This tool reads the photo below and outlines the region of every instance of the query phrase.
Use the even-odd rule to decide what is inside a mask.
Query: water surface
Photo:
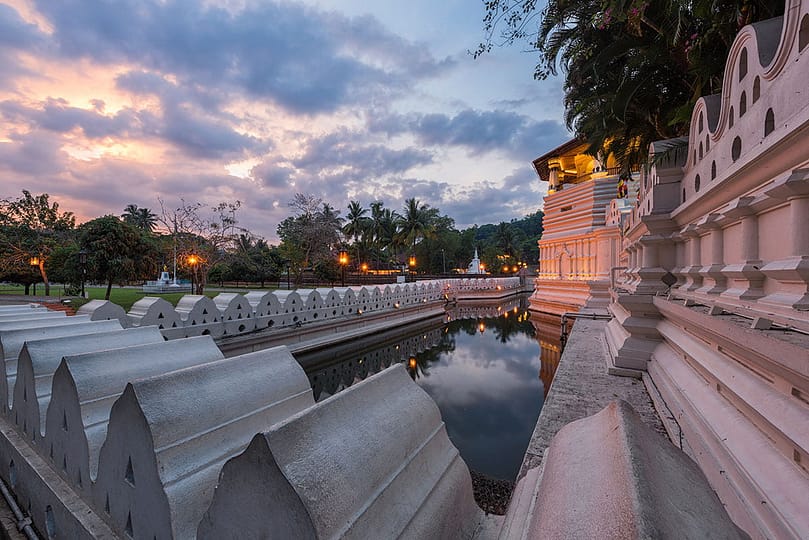
[[[394,363],[403,362],[416,383],[428,393],[438,405],[450,438],[471,470],[504,480],[515,480],[542,406],[551,371],[545,365],[541,371],[540,340],[527,312],[525,298],[515,298],[509,301],[481,306],[464,305],[448,310],[445,317],[398,329],[309,355],[301,355],[298,359],[306,370],[312,384],[316,399],[322,399]],[[544,340],[542,352],[546,354]]]

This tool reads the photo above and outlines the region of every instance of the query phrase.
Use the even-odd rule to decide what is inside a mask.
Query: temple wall
[[[671,151],[643,175],[638,203],[626,221],[622,245],[628,266],[611,291],[610,310],[615,317],[607,326],[606,335],[614,370],[631,370],[659,393],[676,421],[668,433],[690,451],[736,523],[754,538],[804,538],[809,536],[809,520],[802,494],[809,491],[809,406],[804,396],[809,395],[809,178],[809,94],[805,91],[809,65],[809,1],[787,0],[785,16],[744,27],[734,41],[727,60],[722,94],[700,98],[693,109],[689,138],[652,143],[649,154]]]

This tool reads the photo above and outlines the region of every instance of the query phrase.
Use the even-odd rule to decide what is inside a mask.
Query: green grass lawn
[[[129,288],[113,287],[110,296],[110,301],[123,307],[128,312],[132,305],[137,301],[146,296],[156,296],[161,297],[175,306],[181,297],[188,293],[175,293],[165,294],[143,293],[140,289]],[[71,305],[77,308],[92,299],[103,299],[106,291],[106,287],[86,287],[85,289],[89,298],[86,300],[79,298],[71,298]],[[0,294],[11,294],[20,295],[24,294],[24,287],[20,286],[6,285],[0,286]],[[58,285],[51,287],[51,296],[59,296],[62,292],[62,287]],[[219,291],[206,291],[205,295],[211,298],[219,294]],[[44,287],[40,284],[37,288],[37,294],[44,294]]]

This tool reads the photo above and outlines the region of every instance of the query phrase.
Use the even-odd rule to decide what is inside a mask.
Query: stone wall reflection
[[[404,363],[412,377],[416,379],[428,373],[430,365],[438,360],[443,353],[454,351],[455,345],[454,334],[458,332],[475,333],[489,331],[495,332],[501,341],[506,342],[513,332],[523,332],[510,324],[505,324],[509,318],[517,322],[528,321],[527,296],[521,295],[494,302],[459,303],[448,307],[442,324],[437,321],[415,325],[403,330],[399,329],[353,342],[347,345],[334,347],[324,351],[300,354],[298,360],[307,372],[316,401],[324,399],[396,363]],[[461,320],[454,332],[450,332],[448,323]],[[550,382],[549,378],[544,388],[546,395]]]

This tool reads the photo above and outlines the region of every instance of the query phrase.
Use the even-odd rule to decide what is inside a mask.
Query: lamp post
[[[88,253],[84,248],[78,252],[81,269],[82,276],[81,277],[81,297],[86,299],[85,289],[86,273],[86,269],[87,257]]]
[[[290,261],[285,261],[287,274],[287,290],[290,290],[291,286],[290,283],[290,271],[291,265]]]
[[[345,271],[349,261],[348,253],[344,250],[340,250],[338,257],[338,261],[341,267],[341,286],[345,288]]]
[[[445,251],[442,247],[441,251],[442,255],[442,264],[443,274],[446,274],[446,264],[445,255]]]
[[[39,267],[40,263],[40,259],[36,256],[32,256],[29,260],[29,264],[33,267]],[[35,297],[36,293],[36,287],[37,283],[35,281],[33,284],[33,294]]]
[[[197,282],[196,275],[196,269],[199,262],[198,256],[194,254],[189,254],[186,260],[187,263],[192,269],[191,279],[192,283],[192,294],[197,294],[197,288],[195,284]]]
[[[368,268],[368,264],[366,263],[362,263],[361,265],[361,269],[363,277],[363,281],[366,281],[366,279]]]

